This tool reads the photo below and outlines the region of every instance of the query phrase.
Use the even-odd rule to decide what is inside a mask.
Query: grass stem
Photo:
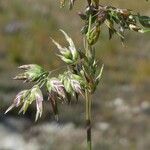
[[[86,125],[87,139],[87,150],[92,150],[92,145],[91,130],[91,94],[87,89],[85,95],[86,93],[86,98],[85,96],[86,100]]]

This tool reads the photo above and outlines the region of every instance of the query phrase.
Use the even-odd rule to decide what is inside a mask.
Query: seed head
[[[59,97],[65,99],[66,96],[65,92],[66,94],[64,86],[61,81],[57,78],[50,78],[52,79],[48,79],[47,84],[47,88],[49,93],[55,92]]]
[[[27,110],[29,106],[30,105],[31,105],[33,101],[36,101],[36,116],[35,121],[37,121],[38,117],[41,117],[42,113],[42,108],[43,96],[41,91],[38,85],[35,85],[32,89],[28,90],[24,90],[18,93],[15,98],[12,105],[7,109],[5,113],[6,113],[12,109],[12,108],[17,107],[21,105],[22,105],[21,109],[20,109],[19,113],[23,112],[24,115]]]
[[[24,80],[24,82],[31,82],[36,81],[46,74],[47,74],[41,66],[34,64],[30,64],[28,65],[24,65],[19,67],[19,69],[21,69],[25,71],[25,72],[22,73],[18,75],[13,79],[17,80]]]
[[[61,55],[58,55],[65,63],[70,64],[76,63],[79,57],[79,55],[78,51],[77,51],[73,41],[72,40],[63,30],[59,30],[64,34],[66,40],[68,41],[69,45],[68,49],[67,47],[63,47],[53,39],[52,38],[52,42],[56,45],[59,50]]]
[[[93,26],[93,30],[92,28],[88,34],[87,32],[87,36],[86,34],[87,37],[87,40],[89,44],[90,45],[94,45],[97,41],[99,37],[100,33],[100,26],[95,26],[94,28]]]
[[[17,107],[22,104],[24,99],[27,95],[29,91],[28,90],[24,90],[20,92],[16,95],[16,96],[12,104],[5,112],[5,115],[7,113],[15,107]]]
[[[36,103],[36,114],[35,121],[37,121],[39,117],[43,116],[42,115],[43,105],[42,107],[43,100],[43,96],[41,91],[39,87],[40,86],[35,86],[31,91],[32,94],[33,92]]]

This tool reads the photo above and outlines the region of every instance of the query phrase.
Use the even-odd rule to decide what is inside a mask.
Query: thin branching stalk
[[[90,93],[88,89],[86,89],[85,92],[86,108],[86,125],[87,141],[87,148],[88,150],[92,150],[92,143],[91,128],[91,117],[92,119],[91,112],[91,108],[92,110],[91,105],[91,91]],[[85,48],[85,54],[88,59],[89,60],[90,60],[92,52],[91,54],[91,47],[88,43],[86,38],[86,36],[84,40]],[[88,34],[90,33],[91,25],[91,16],[90,14],[89,21]],[[90,87],[90,85],[88,85],[89,83],[86,84]]]
[[[92,144],[91,129],[91,117],[92,119],[91,112],[91,105],[92,99],[91,98],[91,94],[87,89],[85,93],[86,97],[85,95],[86,103],[86,125],[87,139],[87,148],[88,150],[92,150]]]

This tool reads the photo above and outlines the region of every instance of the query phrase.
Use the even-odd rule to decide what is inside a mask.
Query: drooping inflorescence
[[[118,35],[123,42],[124,38],[124,31],[129,30],[135,31],[140,33],[144,33],[150,31],[150,17],[146,16],[143,16],[138,13],[134,14],[132,10],[128,9],[122,9],[111,6],[103,6],[99,4],[99,0],[87,0],[87,7],[83,11],[78,13],[80,17],[83,21],[84,25],[81,30],[84,38],[84,46],[81,50],[76,47],[72,39],[62,30],[60,30],[63,34],[65,38],[69,45],[65,47],[61,45],[56,41],[53,38],[52,41],[55,44],[59,51],[58,57],[66,64],[66,71],[65,71],[57,76],[52,76],[52,71],[47,71],[42,67],[36,64],[32,64],[20,66],[19,69],[23,69],[23,73],[17,75],[14,79],[18,80],[22,80],[25,82],[33,82],[34,86],[30,89],[24,90],[18,93],[14,100],[12,105],[7,109],[6,113],[12,109],[12,108],[21,106],[20,112],[25,113],[31,103],[35,101],[37,110],[36,115],[36,121],[42,114],[42,104],[44,101],[42,91],[44,89],[46,90],[48,99],[52,105],[52,109],[55,115],[58,115],[58,102],[65,102],[70,103],[72,96],[76,96],[77,101],[80,94],[84,99],[87,91],[92,95],[95,91],[100,81],[103,69],[103,64],[102,67],[98,67],[98,60],[96,59],[94,46],[97,42],[100,36],[101,30],[102,30],[101,26],[104,25],[108,28],[109,36],[110,40],[114,34]],[[74,5],[76,0],[60,0],[61,7],[65,6],[66,3],[68,3],[71,10]]]
[[[102,25],[105,25],[108,30],[110,40],[115,34],[119,36],[122,42],[124,41],[125,37],[125,31],[129,30],[141,33],[150,32],[150,17],[146,16],[143,16],[138,13],[134,14],[132,10],[128,9],[122,9],[111,6],[104,6],[100,5],[99,0],[85,0],[87,3],[86,9],[78,13],[84,24],[81,30],[84,40],[82,49],[77,48],[72,40],[64,30],[60,30],[64,36],[69,45],[64,47],[55,40],[51,38],[53,42],[59,51],[57,55],[65,64],[66,70],[57,76],[53,76],[53,72],[62,68],[54,69],[56,70],[47,71],[42,67],[36,64],[32,64],[20,66],[19,69],[23,69],[23,72],[16,76],[14,79],[18,80],[22,80],[30,83],[32,82],[33,86],[29,89],[23,90],[18,93],[15,98],[11,106],[7,109],[5,113],[11,110],[15,107],[21,107],[19,113],[25,114],[29,106],[34,102],[36,103],[36,115],[35,120],[42,116],[43,108],[44,97],[41,91],[45,90],[47,98],[46,98],[50,103],[54,114],[56,119],[58,120],[58,112],[59,114],[58,105],[60,103],[65,103],[70,104],[73,96],[78,101],[79,96],[82,96],[85,100],[85,110],[87,129],[87,149],[92,150],[91,129],[91,107],[92,99],[91,97],[94,93],[101,79],[102,74],[104,65],[99,68],[99,62],[96,57],[94,45],[98,42],[100,35],[102,31]],[[63,7],[67,4],[69,5],[69,9],[72,9],[74,5],[77,0],[60,0],[60,6]]]

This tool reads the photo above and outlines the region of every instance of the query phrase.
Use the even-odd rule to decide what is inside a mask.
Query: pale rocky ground
[[[18,117],[16,118],[9,116],[3,120],[0,124],[0,150],[61,150],[86,150],[86,146],[85,135],[86,137],[85,127],[82,125],[76,125],[68,121],[68,123],[46,122],[34,123],[28,119]],[[150,145],[149,141],[150,139],[150,133],[149,135],[150,128],[149,124],[148,115],[150,108],[150,104],[146,101],[142,103],[138,106],[131,106],[127,104],[122,98],[117,98],[107,104],[106,109],[111,109],[113,117],[113,121],[107,120],[109,121],[102,121],[94,122],[93,127],[93,146],[94,150],[150,150]],[[75,113],[71,115],[76,115]]]

